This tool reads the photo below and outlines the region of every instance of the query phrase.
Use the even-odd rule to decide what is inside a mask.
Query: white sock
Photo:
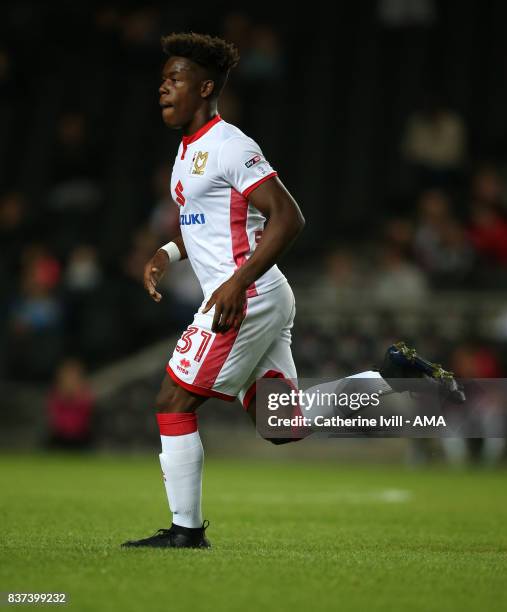
[[[313,386],[305,391],[303,396],[306,401],[304,400],[301,412],[303,416],[311,419],[312,423],[314,418],[320,416],[327,418],[334,416],[339,408],[332,402],[324,402],[322,406],[314,399],[320,394],[334,393],[338,395],[345,390],[348,380],[356,378],[369,379],[364,381],[361,386],[361,392],[368,393],[378,393],[381,395],[392,392],[392,388],[388,384],[382,377],[378,371],[364,371],[341,379]],[[313,404],[311,397],[313,395]]]
[[[182,435],[161,435],[162,451],[159,456],[170,508],[173,515],[173,524],[190,528],[201,527],[203,522],[201,508],[203,448],[198,430]]]

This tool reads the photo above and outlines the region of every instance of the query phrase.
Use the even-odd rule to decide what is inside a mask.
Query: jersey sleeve
[[[260,148],[255,141],[250,138],[234,137],[225,142],[221,149],[219,157],[219,167],[226,181],[237,191],[247,198],[254,189],[262,183],[277,174],[265,158]]]

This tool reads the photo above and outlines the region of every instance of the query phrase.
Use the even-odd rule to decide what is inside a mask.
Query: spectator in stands
[[[47,399],[48,430],[49,436],[49,447],[64,449],[84,449],[89,447],[92,442],[92,419],[95,402],[93,395],[85,376],[82,363],[75,359],[65,359],[57,369],[54,385],[49,392]]]
[[[465,430],[469,437],[442,437],[442,446],[447,459],[453,466],[462,466],[468,461],[472,459],[488,465],[496,465],[502,457],[505,450],[506,420],[505,399],[499,396],[493,386],[485,382],[481,393],[475,397],[472,410],[465,414],[457,408],[452,409],[447,416],[448,426],[455,427],[457,431]],[[463,380],[466,389],[469,384],[468,396],[473,397],[473,390],[470,386],[471,379],[493,379],[502,377],[503,372],[497,356],[491,348],[484,346],[469,344],[464,344],[457,347],[452,356],[451,367],[456,376]]]
[[[102,279],[102,272],[98,258],[98,254],[95,247],[88,245],[79,245],[74,248],[69,257],[65,271],[64,278],[64,284],[66,289],[72,293],[81,294],[92,292],[98,288]]]
[[[450,222],[451,218],[450,203],[448,197],[441,190],[432,189],[423,192],[419,198],[418,207],[417,227],[415,237],[415,250],[417,261],[427,270],[431,272],[439,266],[439,261],[442,256],[442,250],[441,245],[443,228]]]
[[[61,315],[57,301],[53,298],[52,291],[59,282],[61,273],[59,262],[41,245],[32,245],[24,250],[23,257],[23,269],[21,285],[21,294],[12,312],[13,320],[19,328],[30,329],[43,329],[53,327],[59,323]]]
[[[62,211],[87,211],[93,209],[101,202],[101,192],[97,180],[102,170],[98,156],[90,137],[86,119],[83,113],[74,111],[65,113],[60,117],[57,127],[57,136],[52,178],[53,186],[49,195],[50,206],[54,209]]]
[[[72,111],[63,114],[59,119],[56,132],[56,140],[51,177],[51,184],[48,194],[48,217],[49,233],[53,245],[58,255],[66,257],[75,244],[84,241],[91,241],[96,239],[98,215],[103,198],[103,188],[101,183],[104,167],[102,160],[101,149],[92,137],[86,117],[82,112]]]
[[[91,245],[79,244],[70,253],[63,276],[62,296],[65,301],[66,319],[65,335],[67,348],[77,352],[91,364],[109,355],[120,352],[122,331],[118,329],[121,324],[121,314],[113,315],[117,301],[114,297],[116,285],[114,281],[106,282],[97,249]]]
[[[468,231],[468,238],[474,248],[477,255],[478,265],[477,269],[481,273],[476,275],[480,287],[494,289],[505,285],[507,281],[507,193],[505,183],[493,165],[485,164],[478,168],[471,180],[470,193],[471,204]]]
[[[169,296],[165,295],[162,307],[151,300],[147,299],[145,293],[139,290],[143,276],[145,263],[161,245],[161,240],[153,233],[149,227],[143,227],[137,231],[134,236],[132,248],[125,258],[125,262],[123,266],[123,276],[120,290],[122,298],[121,303],[124,328],[132,330],[129,339],[137,345],[160,339],[160,329],[165,330],[168,335],[174,330],[174,323],[172,316],[172,304]],[[177,272],[170,270],[167,276],[180,274],[179,267]]]
[[[424,188],[449,185],[455,181],[462,169],[466,156],[466,128],[463,120],[458,113],[447,108],[434,96],[429,95],[423,109],[409,116],[405,128],[402,145],[402,152],[404,159],[416,170],[418,186]]]
[[[450,202],[446,194],[438,190],[429,190],[422,193],[419,201],[417,227],[415,235],[414,248],[416,260],[430,276],[436,286],[449,287],[461,286],[468,274],[473,264],[473,252],[464,229],[451,212]]]
[[[354,254],[353,250],[345,247],[331,249],[325,257],[324,262],[325,263],[324,274],[318,275],[312,285],[312,292],[317,298],[318,303],[324,308],[328,307],[333,309],[336,305],[355,301],[364,290],[364,286],[359,269],[357,258]]]
[[[476,251],[484,263],[501,267],[507,267],[507,221],[499,214],[494,206],[484,203],[476,203],[472,209],[470,227],[469,225],[468,234],[471,242]]]
[[[26,200],[21,192],[11,191],[4,194],[0,197],[0,243],[2,246],[2,256],[0,264],[2,270],[12,269],[16,266],[18,258],[27,239],[28,213],[28,208]]]
[[[11,305],[8,335],[8,360],[10,373],[14,379],[45,379],[50,373],[61,352],[63,340],[63,308],[54,291],[60,280],[60,264],[43,246],[33,245],[23,252],[23,269],[20,284],[20,292]]]
[[[495,168],[492,165],[486,164],[478,168],[472,178],[471,187],[471,197],[472,201],[478,204],[482,204],[495,207],[499,211],[507,212],[507,192],[505,183]]]
[[[380,269],[376,270],[371,280],[371,299],[379,305],[390,307],[395,307],[403,304],[418,303],[427,296],[428,292],[427,282],[421,270],[409,262],[397,246],[387,243],[382,248]]]

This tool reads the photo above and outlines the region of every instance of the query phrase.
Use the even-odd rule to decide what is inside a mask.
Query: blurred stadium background
[[[220,105],[221,115],[257,140],[308,219],[305,232],[281,264],[296,293],[298,313],[293,342],[296,363],[301,377],[336,377],[373,366],[391,341],[404,338],[463,377],[504,377],[507,364],[507,54],[506,2],[403,0],[335,3],[332,19],[325,6],[312,2],[312,12],[280,6],[160,2],[134,3],[44,3],[22,0],[3,3],[0,13],[0,365],[2,417],[1,448],[39,449],[56,446],[124,451],[159,449],[152,403],[176,338],[190,319],[202,295],[186,262],[176,265],[164,283],[162,304],[156,305],[145,295],[140,281],[145,261],[177,231],[178,213],[168,191],[169,174],[181,134],[165,129],[160,118],[157,89],[163,60],[159,39],[171,31],[190,30],[220,35],[237,44],[243,56]],[[214,404],[201,410],[207,452],[290,457],[332,454],[354,459],[422,462],[436,460],[501,462],[505,452],[503,438],[440,448],[439,443],[395,440],[320,441],[277,450],[256,438],[239,405]]]

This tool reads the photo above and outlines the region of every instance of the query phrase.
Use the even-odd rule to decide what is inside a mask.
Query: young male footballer
[[[159,249],[145,267],[144,286],[156,303],[162,299],[156,285],[171,264],[188,257],[203,290],[204,301],[175,347],[156,401],[157,419],[160,431],[162,451],[159,456],[172,518],[172,526],[144,539],[125,542],[127,547],[208,548],[201,508],[203,449],[198,429],[196,411],[210,396],[233,401],[237,396],[255,423],[256,407],[256,378],[297,379],[297,374],[291,352],[291,333],[295,312],[295,300],[290,285],[276,264],[304,227],[305,221],[298,205],[267,160],[258,144],[235,126],[223,120],[218,112],[218,101],[229,74],[239,61],[238,49],[219,38],[193,33],[179,33],[162,38],[162,47],[168,58],[163,68],[159,91],[162,120],[168,128],[182,130],[183,135],[173,167],[170,189],[174,200],[180,208],[181,233],[171,242]],[[377,379],[387,389],[391,389],[381,374],[397,379],[422,376],[438,380],[435,367],[402,345],[388,348],[383,369],[358,375]],[[406,390],[401,383],[394,390]]]

